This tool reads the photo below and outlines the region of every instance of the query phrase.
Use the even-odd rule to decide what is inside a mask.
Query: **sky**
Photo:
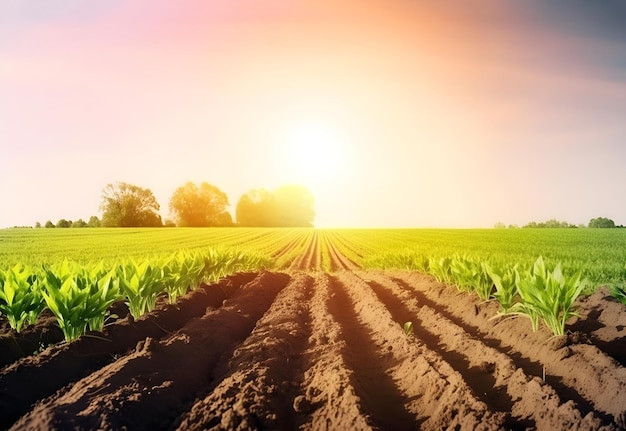
[[[35,2],[28,0],[0,1],[0,228],[99,216],[102,191],[107,184],[122,181],[152,190],[160,205],[163,218],[169,218],[169,200],[176,189],[188,181],[213,183],[228,195],[232,214],[241,195],[253,189],[300,183],[315,195],[316,227],[491,227],[498,222],[521,225],[554,218],[584,225],[593,217],[607,217],[626,225],[626,24],[626,6],[622,1],[548,0],[505,2],[498,0],[437,1],[383,0],[264,0],[132,0]]]

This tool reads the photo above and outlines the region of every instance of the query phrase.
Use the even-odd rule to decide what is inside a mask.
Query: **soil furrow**
[[[489,345],[515,359],[522,358],[521,364],[526,374],[531,375],[537,372],[545,373],[545,380],[565,399],[573,399],[579,406],[582,412],[594,411],[604,421],[609,421],[626,428],[626,369],[592,345],[579,343],[578,336],[565,336],[551,339],[548,331],[544,328],[536,333],[531,332],[529,323],[521,319],[505,319],[498,322],[490,319],[498,309],[496,303],[482,304],[477,298],[467,295],[462,302],[452,289],[436,282],[432,278],[419,274],[402,273],[395,279],[406,288],[411,289],[414,294],[422,296],[434,304],[432,308],[446,316],[455,316],[455,323],[473,336],[483,339],[498,340]],[[534,363],[543,368],[539,370],[530,370],[525,368],[525,363]]]
[[[10,328],[8,321],[5,317],[0,315],[0,319],[3,327],[1,331],[3,335],[0,339],[0,369],[5,366],[22,358],[30,355],[39,350],[43,350],[45,347],[62,342],[64,339],[63,333],[56,322],[56,319],[49,310],[44,310],[40,315],[36,326],[28,326],[22,330],[19,334]]]
[[[474,363],[467,353],[462,350],[450,348],[447,342],[444,331],[452,331],[454,335],[467,334],[447,320],[445,330],[437,330],[442,321],[446,321],[445,317],[436,314],[426,305],[420,306],[413,298],[405,297],[389,288],[389,283],[382,280],[376,281],[370,280],[368,283],[381,302],[387,307],[395,322],[411,322],[413,330],[413,335],[438,355],[460,374],[476,396],[484,402],[493,410],[505,413],[511,410],[513,404],[510,397],[502,394],[501,388],[495,388],[496,378],[486,370],[481,372],[480,367],[483,363]]]
[[[622,367],[626,367],[626,312],[623,304],[611,295],[607,287],[602,287],[593,294],[578,299],[576,303],[581,309],[581,318],[575,319],[574,323],[569,327],[572,332],[581,332],[589,335],[594,345],[619,362]]]
[[[309,365],[304,375],[303,385],[307,388],[304,396],[298,400],[298,410],[308,414],[300,429],[305,430],[371,430],[366,414],[362,409],[361,401],[352,385],[353,373],[344,360],[343,352],[346,347],[346,340],[341,328],[329,312],[328,303],[334,294],[330,286],[330,280],[328,274],[319,274],[315,279],[313,295],[310,302],[311,318],[310,348],[305,355]]]
[[[325,241],[326,241],[329,253],[331,268],[332,271],[345,270],[356,270],[360,267],[339,252],[334,243],[328,236],[325,236]]]
[[[136,351],[123,357],[93,373],[51,397],[40,402],[14,425],[14,429],[29,429],[40,430],[77,428],[113,430],[122,429],[165,429],[180,413],[180,409],[195,396],[196,391],[206,385],[211,371],[224,351],[237,342],[244,339],[252,330],[256,322],[270,306],[277,294],[288,282],[289,276],[282,274],[262,273],[251,282],[242,287],[217,310],[209,310],[203,317],[192,320],[180,330],[159,342],[150,338],[137,344]]]
[[[272,255],[272,259],[276,261],[280,259],[282,257],[288,254],[292,251],[298,248],[303,241],[303,240],[302,236],[297,236],[299,237],[296,237],[287,244],[281,249]]]
[[[378,281],[371,281],[370,285],[382,301],[401,318],[414,322],[415,336],[427,341],[430,347],[437,352],[457,370],[461,373],[476,395],[494,409],[509,414],[506,426],[513,429],[524,429],[528,427],[543,429],[569,429],[573,424],[582,429],[610,429],[614,426],[605,418],[604,422],[591,410],[580,410],[570,402],[564,404],[553,388],[546,384],[536,377],[532,378],[525,375],[522,369],[517,368],[513,360],[505,354],[485,345],[480,339],[473,338],[462,329],[428,306],[422,305],[408,292],[384,275],[366,274]]]
[[[352,383],[356,390],[358,396],[362,399],[363,407],[370,419],[370,423],[376,428],[383,429],[413,429],[415,424],[415,417],[404,407],[404,396],[387,373],[387,368],[375,359],[385,354],[370,337],[370,330],[358,320],[354,304],[342,285],[331,278],[331,288],[332,294],[328,301],[328,310],[338,322],[346,341],[346,345],[342,352],[347,363],[354,373]]]
[[[306,236],[306,247],[304,252],[300,256],[296,257],[288,269],[293,270],[297,270],[306,271],[312,269],[318,269],[314,266],[311,265],[315,263],[315,256],[318,252],[317,247],[317,235],[314,231]]]
[[[135,347],[138,342],[147,338],[159,339],[184,326],[187,321],[193,318],[202,316],[208,307],[216,308],[221,306],[223,301],[242,285],[252,280],[255,274],[241,273],[221,280],[215,284],[202,286],[186,295],[175,305],[166,305],[161,309],[154,310],[136,321],[129,319],[121,319],[106,328],[102,334],[86,335],[71,343],[54,346],[46,350],[39,355],[25,358],[6,367],[0,371],[0,427],[7,427],[21,415],[25,413],[31,404],[52,394],[59,389],[112,362],[120,355]]]
[[[312,278],[301,273],[295,275],[287,287],[281,291],[267,313],[260,319],[251,335],[234,352],[225,362],[217,367],[216,376],[207,396],[195,402],[190,411],[181,417],[178,430],[229,429],[237,428],[291,430],[296,429],[300,420],[293,408],[302,409],[297,397],[304,392],[301,381],[305,368],[302,357],[308,344],[310,321],[308,306],[312,293]]]
[[[307,270],[320,270],[322,261],[321,249],[319,235],[318,231],[314,231],[311,246],[311,253],[310,253],[306,263],[306,267],[300,269]]]
[[[368,333],[376,352],[374,358],[378,358],[375,362],[378,368],[386,371],[405,401],[405,407],[414,417],[413,427],[424,429],[458,428],[456,429],[501,429],[504,424],[505,414],[491,411],[486,404],[475,397],[460,374],[424,343],[417,338],[408,338],[402,328],[402,322],[396,322],[383,303],[381,303],[365,282],[352,273],[345,272],[338,275],[358,316],[355,325]],[[375,392],[372,398],[376,400]]]

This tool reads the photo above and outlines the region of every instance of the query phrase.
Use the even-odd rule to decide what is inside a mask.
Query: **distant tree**
[[[72,226],[72,222],[71,220],[67,220],[62,218],[63,219],[58,220],[57,224],[56,222],[56,227],[59,228],[69,228]]]
[[[74,228],[83,228],[88,226],[87,221],[86,223],[83,219],[79,219],[73,222],[71,227]]]
[[[201,227],[224,226],[232,224],[232,218],[226,209],[229,204],[228,199],[226,194],[218,188],[205,182],[202,183],[198,186],[191,182],[187,182],[186,184],[176,189],[170,201],[170,210],[175,216],[177,225],[185,227]]]
[[[279,216],[279,225],[289,227],[312,227],[315,216],[314,205],[314,198],[312,194],[306,187],[297,185],[288,185],[277,188],[274,193],[275,200]]]
[[[236,208],[236,215],[237,221],[240,226],[255,227],[269,227],[278,226],[275,215],[276,209],[273,195],[268,190],[262,189],[254,189],[241,196]]]
[[[589,224],[589,228],[615,228],[615,224],[613,220],[603,217],[597,217],[599,218],[594,218],[590,220]]]
[[[576,228],[577,226],[569,223],[565,221],[559,221],[555,219],[550,219],[546,221],[537,223],[533,221],[523,226],[523,228]]]
[[[235,226],[232,216],[229,212],[223,212],[219,217],[218,222],[218,226],[223,227],[230,227]]]
[[[508,227],[510,229],[515,229],[519,228],[519,226],[515,224],[509,224]]]
[[[544,222],[543,227],[548,228],[557,228],[561,227],[561,226],[560,222],[555,219],[551,219]]]
[[[91,216],[87,224],[88,227],[92,227],[96,228],[97,227],[101,227],[101,223],[100,219],[96,216]]]
[[[158,212],[160,207],[151,190],[142,188],[134,185],[122,182],[114,184],[109,184],[103,189],[102,202],[100,208],[103,213],[102,218],[102,226],[107,227],[153,227],[162,226],[162,221]]]
[[[502,229],[506,228],[506,225],[505,224],[501,222],[497,222],[496,224],[495,222],[494,228],[497,229]]]
[[[164,220],[164,224],[163,222],[164,227],[176,227],[176,223],[171,219],[168,218]]]
[[[45,228],[55,228],[55,225],[51,222],[53,221],[48,220],[45,224]]]
[[[40,228],[42,227],[40,222],[38,220],[35,224],[35,228]]]
[[[305,187],[296,185],[278,187],[273,193],[263,189],[252,190],[241,196],[236,208],[237,221],[240,226],[272,227],[311,227],[315,216],[313,195]]]

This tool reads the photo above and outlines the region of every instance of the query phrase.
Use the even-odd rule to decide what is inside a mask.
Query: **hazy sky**
[[[621,1],[547,0],[504,2],[499,0],[439,1],[381,0],[338,1],[246,0],[131,0],[34,2],[29,0],[1,0],[0,5],[0,227],[98,216],[101,191],[109,182],[124,181],[153,190],[166,219],[173,190],[189,181],[207,181],[228,193],[233,212],[240,195],[251,189],[299,182],[309,187],[316,197],[317,227],[491,227],[495,223],[518,224],[555,218],[577,224],[602,215],[626,225],[626,5]]]

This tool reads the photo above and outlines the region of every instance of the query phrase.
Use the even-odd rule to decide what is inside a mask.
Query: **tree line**
[[[87,223],[81,219],[75,221],[60,219],[56,224],[48,220],[43,227],[50,228],[116,227],[154,227],[169,226],[192,227],[227,227],[234,226],[257,227],[312,227],[315,216],[313,195],[306,187],[298,185],[287,185],[279,187],[274,190],[254,189],[242,195],[237,203],[234,219],[227,209],[229,202],[227,195],[217,187],[206,182],[196,184],[191,181],[176,189],[169,202],[169,209],[174,218],[163,221],[159,213],[161,207],[150,189],[123,182],[106,185],[102,192],[100,210],[103,218],[92,216]],[[35,227],[41,228],[41,224],[37,222]]]
[[[587,225],[581,224],[577,225],[569,223],[565,221],[560,221],[555,219],[551,219],[544,222],[538,222],[532,221],[521,227],[524,228],[595,228],[624,228],[624,225],[616,225],[613,220],[605,217],[598,217],[596,218],[592,218]],[[499,222],[495,224],[494,228],[507,228],[507,226],[503,223]],[[508,228],[519,228],[517,225],[509,225]]]

